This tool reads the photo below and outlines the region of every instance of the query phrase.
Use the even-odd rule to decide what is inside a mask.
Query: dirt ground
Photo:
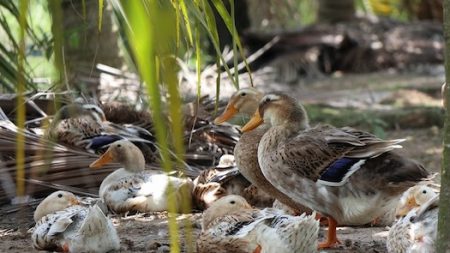
[[[355,91],[374,90],[373,87],[378,83],[382,83],[380,87],[392,87],[391,83],[400,88],[411,87],[438,87],[442,76],[419,76],[409,75],[389,77],[387,72],[353,77],[353,79],[330,79],[319,81],[314,84],[304,84],[299,87],[288,87],[289,90],[298,90],[299,96],[307,100],[326,100],[330,97],[335,97],[339,89],[341,92],[343,88]],[[135,215],[124,218],[113,217],[114,221],[121,239],[121,252],[169,252],[169,243],[166,213],[149,215]],[[401,129],[386,131],[386,138],[408,138],[400,152],[421,162],[431,171],[437,172],[440,170],[442,133],[438,126],[429,126],[428,128],[414,129]],[[13,253],[26,252],[36,252],[31,245],[30,234],[26,231],[33,226],[32,217],[32,207],[25,207],[22,212],[10,211],[10,207],[0,207],[0,252],[9,252]],[[342,243],[334,249],[322,252],[349,252],[382,253],[386,252],[385,239],[387,232],[387,227],[339,227],[338,236]],[[190,220],[194,226],[194,237],[200,230],[201,213],[176,216],[182,228],[185,220]],[[340,98],[346,97],[347,93],[341,93]],[[324,233],[323,227],[320,234]],[[331,91],[328,87],[334,87]],[[340,82],[341,86],[335,83]]]

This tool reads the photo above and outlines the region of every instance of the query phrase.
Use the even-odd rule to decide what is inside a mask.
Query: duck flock
[[[246,116],[251,118],[241,129],[242,135],[231,146],[235,154],[223,154],[217,166],[199,171],[195,177],[188,173],[165,173],[160,170],[148,169],[147,165],[158,160],[158,148],[150,131],[142,127],[109,123],[105,113],[97,106],[86,104],[74,104],[63,107],[56,115],[44,136],[49,140],[79,147],[94,154],[89,166],[92,171],[113,164],[121,164],[102,179],[97,198],[83,198],[68,191],[59,190],[48,195],[37,207],[34,213],[35,224],[31,237],[34,249],[67,252],[108,252],[120,249],[120,239],[110,217],[131,212],[147,213],[167,211],[172,202],[177,213],[191,212],[183,203],[192,203],[195,210],[203,211],[200,233],[197,238],[196,248],[199,253],[223,252],[238,253],[307,253],[335,247],[341,243],[336,228],[342,225],[363,226],[369,224],[390,227],[386,242],[387,252],[433,252],[436,238],[439,191],[431,185],[432,175],[419,163],[396,152],[404,139],[383,140],[370,133],[349,127],[337,127],[322,124],[311,126],[305,109],[295,98],[279,93],[264,94],[254,88],[242,88],[232,95],[222,114],[213,120],[215,125],[231,126],[226,122],[238,116]],[[326,230],[325,238],[319,242],[319,229]]]

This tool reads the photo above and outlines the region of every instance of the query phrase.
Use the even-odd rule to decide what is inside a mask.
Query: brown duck
[[[343,224],[363,225],[370,222],[387,211],[395,208],[402,193],[410,187],[429,176],[428,172],[420,165],[413,161],[403,157],[392,151],[404,140],[382,140],[368,133],[350,128],[336,128],[325,124],[310,128],[306,111],[294,98],[281,94],[270,94],[263,97],[256,112],[250,121],[242,128],[242,132],[247,132],[255,128],[264,122],[268,123],[271,127],[263,136],[258,147],[258,160],[263,174],[272,185],[298,203],[303,204],[327,217],[329,225],[327,242],[319,244],[320,248],[330,247],[339,242],[336,236],[336,224]]]
[[[270,127],[264,123],[251,132],[243,133],[235,147],[234,152],[236,163],[242,175],[254,185],[295,211],[293,212],[298,214],[310,210],[299,203],[295,202],[285,194],[273,186],[265,177],[261,171],[258,161],[257,152],[259,143],[262,137]],[[224,112],[213,121],[217,124],[220,124],[234,117],[239,113],[245,116],[250,116],[254,113],[258,106],[259,101],[263,97],[263,93],[254,88],[242,88],[232,95]]]

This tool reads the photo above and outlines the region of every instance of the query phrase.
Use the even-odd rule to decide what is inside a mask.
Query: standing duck
[[[118,213],[124,213],[130,211],[148,212],[167,211],[169,183],[173,190],[174,197],[177,203],[178,211],[182,211],[182,201],[191,201],[191,194],[193,186],[192,181],[188,178],[180,178],[166,175],[165,173],[154,171],[145,171],[145,160],[143,155],[139,148],[129,141],[125,140],[121,140],[112,143],[104,154],[90,165],[91,168],[99,168],[108,163],[113,162],[119,163],[124,167],[114,171],[105,178],[100,186],[99,195],[111,210]]]
[[[277,209],[267,208],[262,210],[254,209],[249,205],[243,197],[235,195],[228,195],[214,202],[203,214],[202,231],[197,241],[197,253],[204,253],[210,252],[223,253],[267,253],[276,252],[281,253],[304,252],[312,253],[317,251],[317,240],[319,228],[319,224],[313,216],[308,216],[304,214],[300,216],[290,216]]]
[[[438,195],[433,189],[425,185],[418,185],[411,188],[404,193],[397,211],[397,215],[400,217],[391,227],[386,241],[386,245],[389,253],[425,252],[434,253],[434,241],[436,240],[436,236],[438,213],[437,203]]]
[[[258,161],[257,152],[258,154],[258,146],[262,137],[270,127],[266,123],[249,132],[243,133],[235,147],[234,152],[237,166],[244,177],[254,185],[293,210],[294,213],[301,213],[305,211],[311,211],[300,204],[294,201],[289,197],[270,183],[265,177],[261,171]],[[218,117],[214,121],[215,124],[220,124],[232,118],[239,113],[250,117],[258,107],[259,102],[263,96],[263,93],[254,88],[242,88],[232,95],[228,103],[224,112]]]
[[[104,214],[97,205],[90,207],[80,206],[77,198],[73,193],[62,191],[58,191],[51,194],[40,203],[36,209],[34,216],[36,223],[32,235],[32,240],[34,248],[41,250],[69,252],[84,252],[101,253],[120,249],[120,240],[112,223]]]
[[[320,248],[328,248],[339,242],[336,235],[336,224],[360,225],[369,223],[386,212],[395,208],[402,193],[410,187],[428,177],[429,173],[420,165],[395,153],[393,149],[401,147],[397,144],[404,140],[382,140],[368,133],[350,128],[337,128],[327,125],[320,125],[310,129],[306,110],[294,99],[284,94],[270,94],[263,97],[256,112],[248,123],[242,128],[243,132],[250,131],[264,122],[268,123],[271,127],[263,136],[258,147],[258,160],[263,174],[271,184],[295,201],[321,213],[328,218],[328,229],[327,240],[319,245]]]

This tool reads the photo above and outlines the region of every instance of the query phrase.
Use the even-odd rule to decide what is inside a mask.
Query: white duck
[[[203,216],[202,231],[197,242],[197,253],[207,253],[211,252],[220,253],[269,253],[274,252],[281,253],[304,252],[312,253],[317,251],[317,242],[319,227],[319,222],[315,220],[314,216],[308,216],[304,214],[300,216],[293,216],[287,215],[279,210],[268,208],[262,210],[254,209],[249,205],[243,197],[236,195],[228,195],[216,201],[204,212]]]
[[[41,250],[72,252],[85,252],[100,253],[120,249],[120,240],[112,223],[104,214],[98,206],[87,207],[78,205],[77,197],[70,192],[58,191],[51,194],[40,203],[36,209],[34,216],[36,223],[32,235],[32,240],[34,248]]]
[[[174,196],[177,204],[177,211],[182,211],[182,205],[183,201],[191,201],[191,194],[193,187],[192,181],[188,178],[180,178],[166,175],[165,173],[152,171],[145,171],[145,160],[143,155],[139,148],[129,141],[124,140],[114,142],[102,156],[90,165],[91,168],[99,168],[108,163],[113,162],[118,162],[125,167],[116,170],[107,176],[100,185],[99,194],[108,207],[114,212],[123,213],[130,211],[149,212],[164,211],[168,210],[168,197],[169,184],[172,188]]]
[[[438,200],[438,194],[431,188],[425,185],[417,185],[406,191],[402,197],[399,208],[397,210],[397,216],[400,216],[396,223],[390,228],[386,243],[387,248],[389,253],[406,253],[421,252],[434,253],[434,242],[436,238],[438,210],[437,206]]]

